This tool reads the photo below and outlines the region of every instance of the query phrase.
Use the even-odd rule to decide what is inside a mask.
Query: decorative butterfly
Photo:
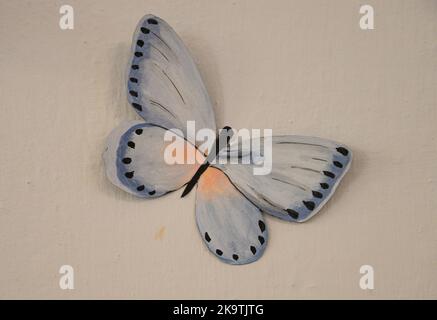
[[[146,198],[156,198],[186,186],[183,196],[197,184],[195,215],[201,236],[209,250],[222,261],[231,264],[245,264],[253,262],[260,258],[266,247],[268,235],[262,213],[266,213],[287,221],[302,222],[315,215],[330,198],[350,166],[352,153],[346,146],[324,139],[289,135],[272,137],[273,160],[271,173],[267,175],[254,175],[252,170],[255,163],[251,160],[246,164],[212,164],[212,158],[226,157],[233,152],[240,152],[239,157],[254,157],[254,150],[238,151],[239,143],[231,143],[213,155],[205,154],[199,147],[188,142],[185,138],[187,121],[194,120],[197,128],[216,129],[211,102],[200,75],[186,47],[172,28],[164,20],[152,15],[147,15],[140,20],[133,37],[132,54],[127,82],[128,100],[145,122],[133,121],[121,125],[110,134],[104,155],[107,177],[118,187],[136,196]],[[167,143],[163,139],[166,130],[178,128],[185,135],[178,137],[173,143],[181,143],[187,152],[203,158],[204,164],[167,165],[164,160],[164,154]]]

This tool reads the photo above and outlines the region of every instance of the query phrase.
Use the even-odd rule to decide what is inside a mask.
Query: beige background
[[[361,298],[437,298],[437,145],[436,141],[437,65],[437,1],[432,1],[145,1],[67,1],[75,10],[75,30],[62,32],[58,26],[60,1],[12,1],[0,0],[0,144],[0,298]],[[267,217],[270,236],[269,248],[258,263],[237,267],[223,264],[211,255],[201,241],[194,221],[194,192],[187,199],[179,199],[180,191],[160,199],[149,201],[135,199],[112,186],[105,177],[101,156],[107,134],[121,121],[137,117],[126,101],[124,79],[131,37],[138,20],[146,13],[154,13],[169,22],[181,36],[193,54],[213,98],[219,126],[228,125],[237,128],[272,128],[274,133],[311,135],[334,139],[350,146],[355,156],[351,169],[333,198],[319,215],[300,226]],[[358,26],[360,4],[372,4],[375,9],[375,31],[362,31]],[[359,288],[359,266],[371,264],[375,270],[375,291],[364,291]],[[58,269],[65,264],[73,265],[75,272],[75,290],[60,291]]]

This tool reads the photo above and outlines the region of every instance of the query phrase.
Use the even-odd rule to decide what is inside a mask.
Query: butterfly
[[[195,121],[196,127],[217,130],[211,101],[199,72],[188,50],[174,30],[163,20],[153,15],[146,15],[140,21],[134,33],[127,81],[128,101],[144,121],[129,121],[122,124],[109,135],[106,148],[103,157],[107,176],[112,183],[129,193],[142,198],[156,198],[186,186],[183,196],[196,186],[195,216],[200,235],[209,250],[223,262],[236,265],[252,263],[261,257],[267,245],[268,233],[263,214],[269,214],[285,221],[304,222],[317,213],[330,198],[350,166],[352,158],[351,150],[344,145],[320,138],[289,135],[271,137],[272,153],[272,171],[266,175],[254,175],[252,170],[259,150],[240,150],[240,142],[231,142],[214,153],[207,154],[199,145],[186,141],[186,121]],[[165,131],[176,128],[181,132],[172,143],[180,144],[185,150],[184,157],[189,154],[204,159],[203,163],[169,165],[163,160],[167,144],[164,140]],[[249,160],[239,164],[212,162],[213,158],[227,157],[233,153]]]

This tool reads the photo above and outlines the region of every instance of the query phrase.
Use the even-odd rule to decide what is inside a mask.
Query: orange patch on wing
[[[199,180],[199,186],[198,191],[203,197],[212,198],[222,195],[230,196],[235,189],[235,188],[230,182],[227,176],[223,172],[218,169],[211,167],[209,167],[202,175]]]

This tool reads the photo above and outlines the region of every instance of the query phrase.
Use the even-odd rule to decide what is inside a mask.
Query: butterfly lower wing
[[[215,121],[211,102],[199,72],[188,50],[176,33],[164,20],[152,15],[147,15],[140,20],[134,34],[132,46],[132,54],[127,85],[129,101],[139,114],[149,123],[153,123],[169,129],[178,128],[186,135],[186,121],[195,120],[197,129],[208,128],[215,130]]]
[[[165,142],[164,137],[166,130],[160,127],[148,124],[138,121],[129,121],[115,129],[108,137],[107,146],[103,156],[106,169],[106,173],[110,181],[117,186],[126,191],[137,196],[147,198],[154,198],[178,189],[188,182],[199,166],[198,164],[167,164],[164,158],[164,154],[167,147],[172,143],[173,147],[178,148],[186,153],[192,153],[194,156],[201,157],[195,147],[182,138],[176,137],[172,142]],[[179,155],[184,157],[184,154]]]
[[[248,152],[246,148],[241,157],[240,162],[246,159],[248,164],[216,164],[230,179],[235,186],[249,199],[265,212],[285,220],[302,222],[308,219],[318,212],[331,197],[350,165],[352,157],[351,151],[345,146],[332,141],[313,137],[293,136],[279,136],[261,139],[261,145],[271,138],[272,148],[272,171],[266,175],[254,175],[253,170],[256,164],[264,160],[263,152],[255,148]],[[237,154],[235,144],[228,153]]]
[[[267,230],[260,210],[243,196],[231,183],[224,173],[219,170],[209,167],[201,177],[199,181],[196,196],[196,218],[199,231],[209,250],[221,260],[230,264],[245,264],[253,262],[260,258],[266,246],[267,236]]]

